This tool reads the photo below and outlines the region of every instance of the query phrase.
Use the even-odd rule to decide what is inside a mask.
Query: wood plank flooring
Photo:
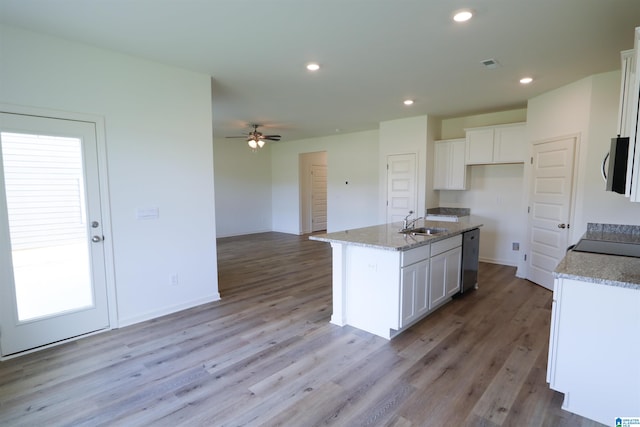
[[[594,422],[561,410],[562,395],[550,390],[545,381],[551,301],[551,292],[514,276],[515,268],[481,263],[478,290],[448,304],[390,342],[354,328],[331,326],[331,252],[329,244],[280,233],[264,233],[218,240],[219,284],[222,300],[132,326],[100,334],[0,363],[0,426],[318,426],[599,426]]]

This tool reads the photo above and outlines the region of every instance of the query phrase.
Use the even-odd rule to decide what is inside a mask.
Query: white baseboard
[[[205,297],[179,304],[167,307],[161,309],[122,319],[119,319],[119,328],[128,326],[150,320],[187,309],[195,307],[204,304],[220,300],[220,295],[218,291],[216,293]]]
[[[508,260],[493,259],[480,257],[478,261],[483,262],[494,264],[504,265],[513,267],[517,267],[517,262],[515,262]]]

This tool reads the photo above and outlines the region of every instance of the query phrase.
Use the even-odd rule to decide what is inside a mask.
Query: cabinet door
[[[468,130],[466,133],[466,139],[467,143],[466,148],[466,164],[488,164],[493,162],[493,152],[494,130],[492,127],[487,129],[478,129]]]
[[[445,287],[446,267],[446,256],[447,252],[431,257],[430,264],[429,297],[429,309],[431,310],[440,304],[446,297]]]
[[[400,328],[404,327],[416,319],[428,310],[428,299],[429,259],[402,268],[402,274],[400,290]]]
[[[494,140],[494,163],[523,163],[525,159],[525,129],[524,125],[520,125],[516,126],[500,127],[495,129]]]
[[[450,250],[432,257],[430,265],[429,300],[429,309],[432,310],[459,291],[460,287],[461,259],[461,247],[457,247]]]
[[[445,281],[445,293],[448,298],[460,291],[461,281],[461,265],[462,251],[461,247],[458,247],[446,252]]]
[[[439,141],[435,143],[434,150],[434,189],[448,189],[448,180],[449,158],[449,145],[447,141]]]
[[[448,189],[455,190],[466,190],[466,164],[465,160],[466,152],[466,142],[465,138],[460,140],[453,140],[449,142],[449,160]]]

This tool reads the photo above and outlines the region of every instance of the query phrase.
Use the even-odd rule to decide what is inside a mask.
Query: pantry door
[[[553,271],[565,255],[567,250],[571,220],[571,212],[573,191],[574,165],[577,141],[576,137],[564,137],[557,139],[534,143],[531,161],[532,169],[532,175],[529,199],[529,238],[528,279],[548,289],[553,290]]]
[[[109,317],[101,208],[98,150],[95,123],[6,113],[0,113],[0,261],[2,266],[0,288],[0,350],[3,357],[79,336],[109,327]]]

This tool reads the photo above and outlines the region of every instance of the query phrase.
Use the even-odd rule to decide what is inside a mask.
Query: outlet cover
[[[519,242],[513,242],[512,245],[512,250],[515,251],[519,251]]]

